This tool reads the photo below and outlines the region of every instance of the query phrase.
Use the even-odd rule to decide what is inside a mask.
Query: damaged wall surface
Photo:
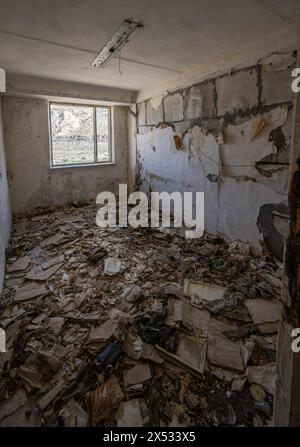
[[[138,116],[137,123],[138,133],[137,137],[138,165],[141,189],[145,191],[205,191],[205,228],[208,232],[221,234],[231,240],[239,239],[249,243],[260,252],[262,237],[269,248],[279,245],[273,241],[282,241],[287,228],[287,192],[293,97],[291,86],[291,72],[296,63],[296,52],[273,54],[261,60],[255,65],[169,94],[162,98],[152,98],[137,105]],[[282,258],[284,244],[280,245],[275,254],[278,258]]]
[[[3,131],[2,108],[2,99],[0,96],[0,294],[2,291],[4,277],[5,259],[5,251],[10,237],[11,217],[10,203],[8,185],[6,169],[6,161],[5,152]]]
[[[49,131],[48,122],[48,101],[44,100],[15,97],[5,97],[3,110],[4,116],[5,138],[7,149],[8,174],[11,179],[11,186],[12,210],[16,213],[28,211],[38,207],[45,207],[55,205],[62,205],[72,201],[76,202],[96,199],[97,194],[102,191],[118,191],[118,183],[127,183],[127,120],[125,107],[119,106],[114,106],[114,126],[115,164],[80,167],[71,167],[50,169]]]

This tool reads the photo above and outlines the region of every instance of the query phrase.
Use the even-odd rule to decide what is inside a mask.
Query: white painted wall
[[[127,182],[127,112],[125,108],[120,106],[114,107],[114,134],[116,163],[111,165],[80,167],[72,167],[57,169],[50,169],[49,154],[48,109],[48,104],[47,100],[19,97],[5,97],[3,103],[8,170],[11,188],[12,209],[14,213],[27,212],[37,207],[45,207],[55,205],[62,205],[72,201],[83,201],[96,198],[97,194],[102,191],[118,191],[118,184]]]
[[[205,230],[213,234],[218,233],[230,240],[239,239],[248,242],[259,252],[261,248],[259,240],[263,240],[256,223],[260,208],[264,203],[279,203],[285,201],[287,197],[285,190],[280,194],[275,191],[272,184],[266,185],[261,183],[264,178],[257,178],[257,182],[249,181],[238,181],[234,178],[227,177],[222,175],[216,183],[210,182],[207,178],[208,174],[220,175],[220,168],[213,162],[205,158],[204,154],[212,158],[218,147],[213,136],[209,135],[198,145],[201,147],[202,157],[198,158],[193,155],[190,149],[190,142],[188,136],[184,139],[184,147],[183,151],[177,151],[174,142],[174,133],[171,127],[163,129],[157,129],[144,135],[138,135],[138,143],[141,167],[141,182],[142,188],[145,192],[154,191],[166,191],[170,193],[174,191],[200,191],[205,193]],[[267,144],[267,131],[262,138]],[[239,128],[234,136],[240,132]],[[254,150],[257,144],[253,143]],[[198,144],[194,140],[194,145]]]

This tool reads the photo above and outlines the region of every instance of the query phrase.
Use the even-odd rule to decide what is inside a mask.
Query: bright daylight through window
[[[50,127],[51,149],[51,166],[55,167],[73,165],[85,165],[99,163],[112,162],[111,137],[111,111],[110,107],[79,105],[74,105],[50,103]]]

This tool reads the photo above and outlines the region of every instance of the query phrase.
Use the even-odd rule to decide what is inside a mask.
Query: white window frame
[[[50,101],[48,104],[49,140],[50,156],[50,169],[81,167],[96,166],[100,165],[115,164],[113,145],[113,107],[106,105],[93,104],[79,103],[74,103],[58,102]],[[51,110],[51,105],[55,105],[68,107],[89,107],[93,109],[93,120],[94,142],[94,161],[90,162],[84,162],[61,164],[53,164],[53,156],[52,133]],[[108,134],[109,142],[108,146],[109,150],[109,160],[105,161],[97,161],[97,134],[96,111],[97,108],[106,108],[109,112],[108,127],[109,125]]]

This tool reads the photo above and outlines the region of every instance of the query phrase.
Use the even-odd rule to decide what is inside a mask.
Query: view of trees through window
[[[109,161],[111,160],[110,142],[110,107],[55,104],[50,104],[51,132],[52,166],[76,164],[85,164]]]

